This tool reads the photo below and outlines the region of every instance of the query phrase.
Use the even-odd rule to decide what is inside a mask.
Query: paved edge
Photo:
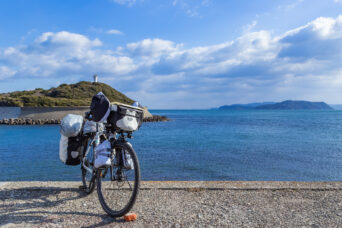
[[[140,187],[142,190],[146,189],[181,190],[197,191],[204,190],[342,190],[342,181],[330,182],[306,182],[284,181],[142,181]],[[13,188],[34,187],[38,188],[43,187],[77,187],[82,183],[79,181],[46,181],[42,182],[36,181],[19,181],[15,182],[0,182],[0,189],[5,188]]]
[[[2,187],[3,187],[9,183],[7,182],[0,182],[0,190],[1,188]]]

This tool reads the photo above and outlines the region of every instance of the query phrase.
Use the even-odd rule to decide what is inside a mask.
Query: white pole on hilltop
[[[98,75],[96,74],[94,74],[93,78],[95,83],[99,82],[98,81]]]

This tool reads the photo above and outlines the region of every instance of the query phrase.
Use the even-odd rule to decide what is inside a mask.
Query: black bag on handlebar
[[[106,120],[110,112],[110,103],[107,97],[101,92],[100,92],[94,96],[93,97],[91,103],[90,109],[92,116],[92,121],[98,122],[102,122]]]
[[[111,105],[111,110],[110,114],[108,118],[108,122],[114,127],[114,129],[126,132],[131,132],[135,131],[139,129],[143,121],[143,109],[133,106],[115,102]]]

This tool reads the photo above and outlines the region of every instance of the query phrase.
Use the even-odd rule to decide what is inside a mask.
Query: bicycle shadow
[[[114,219],[105,214],[94,213],[90,212],[70,211],[54,211],[53,209],[59,206],[67,205],[72,208],[74,206],[68,202],[85,198],[84,202],[87,202],[89,196],[85,193],[77,188],[44,187],[24,187],[26,188],[10,189],[0,189],[0,227],[7,225],[18,225],[27,224],[36,225],[53,223],[71,218],[76,218],[76,216],[83,216],[94,217],[96,221],[95,224],[88,223],[90,227],[97,227],[114,223],[123,223],[124,219]]]

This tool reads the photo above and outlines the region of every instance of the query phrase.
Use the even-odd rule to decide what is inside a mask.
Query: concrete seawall
[[[0,125],[36,125],[55,124],[59,124],[61,119],[68,114],[75,114],[79,115],[84,116],[85,112],[90,111],[88,106],[83,107],[0,107]],[[149,112],[146,106],[143,110],[144,122],[153,122],[170,121],[167,117],[163,116],[153,115]]]
[[[26,119],[39,120],[37,119],[44,120],[48,119],[61,120],[65,115],[70,114],[75,114],[84,116],[85,112],[89,111],[89,106],[84,106],[82,107],[0,107],[0,120],[5,119],[15,118]],[[152,114],[149,112],[147,108],[144,108],[144,118],[153,118]]]
[[[0,120],[5,119],[11,119],[9,118],[18,119],[18,118],[25,119],[30,119],[34,120],[43,119],[61,119],[66,115],[70,113],[77,114],[84,116],[85,111],[89,111],[89,107],[85,106],[86,107],[0,107]]]
[[[19,118],[28,119],[38,120],[39,119],[56,119],[60,120],[61,119],[68,114],[73,113],[71,114],[76,114],[84,116],[85,112],[89,111],[89,107],[87,106],[85,107],[22,107],[20,113]]]
[[[0,184],[0,226],[9,227],[340,227],[342,223],[342,182],[299,182],[239,181],[142,181],[140,191],[135,205],[131,211],[137,214],[138,218],[135,222],[126,222],[121,218],[113,219],[106,214],[101,207],[96,193],[86,195],[77,188],[82,182],[8,182]]]

